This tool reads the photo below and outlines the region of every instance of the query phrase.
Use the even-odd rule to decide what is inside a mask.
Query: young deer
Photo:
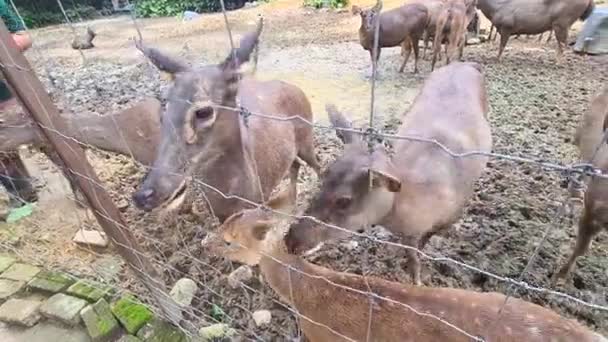
[[[572,253],[568,260],[553,277],[554,283],[566,277],[573,270],[577,258],[585,254],[589,248],[594,237],[608,226],[608,180],[596,177],[591,177],[584,198],[584,209],[578,225],[577,241]],[[574,142],[578,146],[581,160],[585,162],[592,162],[595,167],[599,168],[604,172],[608,172],[608,145],[602,143],[608,123],[608,87],[605,87],[593,100],[589,111],[583,114],[581,122],[575,135]]]
[[[352,230],[358,230],[370,225],[379,224],[401,237],[404,244],[422,249],[434,233],[447,229],[460,218],[464,206],[473,192],[474,183],[482,174],[488,159],[484,156],[453,157],[435,144],[402,140],[396,140],[394,156],[390,157],[379,144],[370,155],[368,146],[359,135],[342,130],[339,134],[345,144],[344,153],[327,168],[320,191],[312,200],[306,214],[324,222]],[[491,131],[487,119],[488,107],[484,76],[480,71],[480,66],[473,63],[452,63],[433,72],[426,81],[408,112],[404,113],[398,135],[436,140],[456,154],[471,151],[491,151],[492,144]],[[287,245],[293,253],[305,252],[325,241],[347,237],[349,233],[319,225],[311,219],[303,219],[293,225],[286,239]],[[421,284],[418,254],[412,250],[407,250],[409,273],[416,284]],[[351,123],[333,107],[329,107],[328,111],[334,127],[349,128]]]
[[[431,65],[431,70],[433,70],[440,52],[442,42],[447,41],[446,49],[446,65],[452,60],[456,58],[456,50],[460,51],[458,56],[462,57],[464,47],[466,39],[466,29],[468,24],[467,19],[467,4],[462,0],[447,0],[439,14],[436,25],[433,47],[433,53]]]
[[[549,309],[511,297],[498,315],[506,297],[498,293],[482,293],[451,288],[436,288],[406,285],[377,278],[339,272],[312,264],[294,255],[288,254],[281,230],[271,228],[279,222],[282,216],[262,209],[249,209],[235,214],[225,221],[216,235],[207,240],[207,244],[212,253],[222,255],[230,260],[253,265],[258,264],[266,281],[282,300],[292,306],[301,315],[300,324],[306,337],[312,342],[356,341],[411,342],[457,342],[472,341],[470,335],[489,341],[515,342],[526,341],[555,341],[608,342],[605,338],[598,335],[573,320],[564,318]],[[294,201],[294,192],[288,191],[272,199],[267,205],[277,211],[285,212]],[[446,322],[462,330],[457,330]]]
[[[251,54],[257,45],[262,29],[262,18],[255,30],[243,36],[238,47],[220,65],[210,65],[198,68],[191,67],[154,49],[138,45],[139,49],[162,71],[169,73],[174,79],[165,110],[161,118],[161,136],[157,154],[152,168],[140,185],[133,198],[138,208],[148,211],[160,207],[171,209],[179,208],[185,199],[188,184],[192,179],[201,180],[224,194],[235,195],[259,202],[272,191],[289,170],[291,183],[295,189],[300,164],[296,157],[301,158],[317,172],[321,170],[314,153],[312,127],[298,120],[274,120],[253,116],[245,118],[247,113],[261,113],[282,118],[298,117],[312,122],[312,107],[303,91],[296,86],[277,80],[261,82],[240,74],[239,70],[243,63],[248,62]],[[208,199],[212,210],[220,221],[248,206],[245,202],[235,199],[227,199],[213,189],[205,187],[203,191]]]
[[[361,25],[359,31],[360,43],[365,50],[369,51],[371,60],[373,64],[374,35],[375,35],[374,24],[379,15],[379,35],[378,48],[376,60],[380,58],[380,50],[384,47],[392,47],[401,46],[404,60],[398,72],[403,72],[410,55],[412,49],[414,50],[415,62],[414,72],[418,73],[419,47],[418,42],[423,35],[427,26],[429,18],[427,9],[424,5],[418,4],[407,4],[397,8],[380,14],[382,6],[381,0],[378,0],[377,4],[371,9],[363,10],[356,6],[352,6],[352,13],[361,15]]]

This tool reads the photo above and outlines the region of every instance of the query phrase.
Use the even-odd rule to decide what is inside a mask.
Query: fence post
[[[78,143],[67,137],[67,125],[25,57],[18,49],[4,23],[0,19],[0,66],[5,79],[22,105],[39,127],[44,136],[56,151],[68,170],[73,174],[77,184],[87,200],[97,220],[120,254],[132,270],[150,292],[169,320],[177,324],[181,317],[181,311],[178,306],[165,292],[165,285],[153,265],[142,252],[136,240],[126,226],[119,211],[101,184]]]

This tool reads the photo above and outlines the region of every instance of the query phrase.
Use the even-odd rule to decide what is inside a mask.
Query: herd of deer
[[[473,335],[486,341],[608,341],[580,324],[543,307],[514,298],[507,300],[503,294],[423,286],[420,275],[421,267],[416,249],[406,249],[411,285],[334,271],[305,261],[301,256],[325,242],[344,238],[371,225],[382,225],[402,239],[403,244],[421,250],[434,234],[447,229],[459,220],[489,157],[482,155],[455,157],[436,144],[399,139],[391,155],[380,142],[374,145],[351,127],[350,121],[334,105],[326,105],[329,118],[344,146],[342,154],[322,172],[314,152],[312,127],[305,122],[314,120],[310,104],[302,89],[282,81],[259,81],[240,72],[258,43],[263,24],[261,18],[255,30],[242,36],[240,43],[221,64],[195,67],[139,42],[136,47],[160,70],[170,75],[173,81],[163,113],[159,101],[150,99],[121,113],[105,116],[66,116],[71,131],[63,134],[99,148],[130,155],[150,169],[132,198],[136,206],[144,211],[179,208],[197,180],[206,183],[202,190],[221,225],[217,232],[210,233],[202,245],[210,252],[250,265],[259,265],[268,284],[302,316],[301,329],[310,341],[469,341]],[[412,47],[418,60],[418,41],[434,36],[433,55],[438,55],[442,43],[447,43],[446,59],[462,49],[466,28],[477,5],[492,22],[501,35],[501,54],[510,34],[538,34],[553,28],[558,42],[564,43],[568,27],[578,18],[585,18],[593,7],[591,0],[416,0],[402,7],[380,14],[381,4],[368,10],[352,9],[361,15],[360,43],[367,51],[372,49],[373,22],[380,16],[380,47],[402,46],[406,61]],[[485,78],[480,64],[453,62],[432,72],[402,119],[398,134],[433,140],[456,154],[472,151],[492,152],[492,138]],[[554,281],[567,277],[576,259],[587,250],[593,237],[608,224],[608,182],[592,176],[584,200],[584,208],[574,253],[554,277]],[[593,159],[595,167],[608,171],[608,146],[602,142],[608,120],[608,87],[594,99],[589,112],[584,114],[575,140],[583,160]],[[21,144],[45,145],[35,126],[20,115],[6,116],[1,123],[0,150],[10,150]],[[301,219],[289,222],[296,198],[298,174],[302,161],[315,170],[322,184]],[[287,174],[291,183],[286,190],[268,198]],[[273,209],[258,208],[224,193],[241,197]],[[264,118],[250,113],[264,113]]]

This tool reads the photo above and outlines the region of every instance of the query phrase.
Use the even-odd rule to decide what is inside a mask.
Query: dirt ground
[[[594,94],[608,81],[608,58],[586,57],[567,52],[563,63],[556,63],[554,40],[551,44],[523,37],[510,42],[502,62],[496,63],[497,42],[466,47],[465,59],[483,64],[489,91],[495,152],[567,164],[578,161],[576,150],[571,141],[575,126]],[[445,256],[505,277],[518,278],[546,228],[551,231],[532,267],[523,279],[531,285],[550,289],[549,277],[574,244],[576,212],[561,219],[556,213],[566,193],[564,175],[532,165],[492,159],[461,221],[443,236],[434,237],[424,251]],[[170,284],[185,275],[196,280],[201,288],[194,302],[197,326],[218,318],[216,306],[226,314],[222,318],[250,338],[268,341],[286,341],[298,335],[294,316],[279,304],[273,292],[256,280],[250,284],[257,292],[227,287],[226,276],[234,265],[207,255],[200,244],[211,224],[190,214],[168,220],[134,209],[129,199],[144,171],[128,158],[97,151],[88,153],[102,181],[122,210],[129,225],[153,260],[162,268],[165,280]],[[279,0],[262,6],[230,12],[229,21],[236,37],[252,26],[258,13],[266,18],[259,59],[258,78],[280,79],[299,85],[308,95],[318,122],[327,123],[324,105],[331,101],[362,125],[367,119],[370,104],[369,55],[359,46],[357,33],[359,18],[347,12],[320,12],[301,8],[299,1]],[[33,32],[36,46],[27,54],[60,105],[70,112],[92,111],[102,114],[121,109],[147,96],[161,96],[165,85],[154,68],[146,63],[130,39],[137,34],[128,16],[92,22],[98,33],[95,49],[84,51],[87,65],[69,45],[73,36],[68,26],[52,27]],[[84,211],[75,208],[57,172],[42,156],[25,151],[30,168],[47,188],[32,217],[13,225],[0,225],[3,239],[25,257],[87,274],[93,262],[114,253],[112,249],[91,251],[76,247],[70,240],[80,225],[89,221]],[[216,13],[186,23],[174,18],[139,20],[144,40],[197,64],[216,63],[226,56],[230,48],[222,17]],[[450,263],[425,261],[423,280],[427,285],[457,287],[482,291],[510,291],[517,296],[554,309],[576,319],[608,335],[608,313],[549,295],[516,288]],[[430,62],[421,61],[421,73],[413,76],[411,63],[404,74],[396,73],[400,63],[399,48],[383,50],[377,87],[378,122],[389,132],[395,131],[402,113],[407,109],[430,70]],[[324,248],[311,260],[341,271],[361,273],[364,265],[369,273],[392,280],[410,281],[399,265],[404,253],[361,238],[356,245],[337,242]],[[608,236],[601,235],[586,256],[581,258],[570,282],[555,289],[604,307],[608,301]],[[317,153],[324,166],[340,152],[340,144],[332,132],[316,130]],[[315,189],[317,178],[308,167],[301,175],[299,202],[302,207]],[[273,314],[272,324],[258,329],[251,320],[251,311],[269,309]],[[116,281],[122,287],[137,290],[141,288],[124,270]],[[370,232],[381,240],[398,241],[378,229]],[[401,2],[388,0],[384,8],[394,7]],[[83,30],[83,23],[77,23],[77,30]],[[50,85],[49,74],[56,84]]]

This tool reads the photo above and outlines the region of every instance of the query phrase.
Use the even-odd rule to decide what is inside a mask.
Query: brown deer
[[[540,34],[550,30],[554,31],[557,42],[557,57],[561,58],[563,51],[563,47],[567,42],[568,30],[577,19],[586,20],[591,14],[595,7],[594,0],[478,0],[478,7],[496,28],[501,37],[498,58],[499,61],[511,35],[524,34]]]
[[[584,196],[584,209],[578,224],[578,230],[576,244],[571,255],[565,264],[553,276],[554,283],[567,277],[574,267],[577,258],[585,254],[589,248],[594,237],[608,226],[608,180],[592,176],[588,183],[587,190]],[[604,173],[608,172],[608,146],[602,143],[608,123],[608,87],[605,87],[592,101],[590,110],[583,114],[581,122],[575,135],[574,143],[578,146],[581,160],[585,162],[592,162],[595,167],[601,169]]]
[[[312,264],[295,255],[289,254],[283,240],[284,232],[274,227],[284,216],[259,208],[246,210],[235,214],[225,221],[216,234],[207,239],[205,245],[212,253],[221,255],[233,261],[254,265],[258,264],[266,282],[279,295],[280,299],[294,308],[300,315],[300,325],[304,334],[311,342],[368,341],[402,342],[406,341],[427,342],[458,342],[471,341],[473,337],[487,341],[517,342],[524,341],[556,341],[607,342],[608,340],[573,320],[567,319],[548,309],[516,298],[509,298],[505,306],[505,295],[498,293],[482,293],[452,288],[436,288],[406,285],[377,278],[339,272]],[[269,201],[268,206],[276,211],[289,212],[289,206],[293,204],[295,195],[289,190]]]
[[[263,27],[261,18],[255,30],[246,34],[241,38],[240,45],[220,64],[201,67],[191,67],[179,60],[168,56],[156,49],[137,44],[146,57],[162,71],[172,75],[173,83],[168,96],[168,102],[162,115],[160,144],[152,167],[133,196],[136,206],[146,211],[161,207],[170,210],[179,208],[185,197],[189,182],[200,181],[209,186],[203,190],[215,215],[221,222],[234,213],[250,205],[238,199],[227,199],[216,191],[229,195],[236,195],[259,203],[268,196],[289,170],[291,184],[295,188],[300,164],[296,157],[301,158],[318,173],[320,168],[314,153],[312,127],[298,120],[285,120],[291,117],[311,121],[313,116],[310,103],[301,88],[281,81],[258,81],[246,76],[241,78],[239,69],[249,58],[257,43]],[[253,116],[249,117],[248,112],[280,117],[282,121]]]
[[[94,47],[93,41],[97,34],[96,33],[91,27],[87,27],[86,33],[83,35],[79,35],[75,36],[73,41],[71,45],[73,49],[80,50],[90,49]]]
[[[428,48],[428,44],[434,36],[436,27],[436,23],[440,12],[443,7],[445,0],[413,0],[406,3],[411,4],[418,4],[423,5],[427,8],[429,20],[424,34],[424,38],[423,59],[426,58],[426,53]],[[404,53],[401,54],[404,55]]]
[[[67,137],[79,141],[84,148],[92,146],[106,151],[123,154],[132,157],[141,164],[148,166],[154,161],[156,148],[159,140],[160,126],[160,114],[161,104],[157,99],[149,98],[127,109],[117,113],[105,115],[100,115],[92,113],[63,113],[62,117],[67,122],[67,132],[60,132]],[[37,201],[37,196],[29,179],[29,175],[16,150],[22,145],[28,145],[39,149],[48,156],[50,160],[58,166],[68,180],[74,196],[79,197],[74,177],[71,173],[66,170],[60,158],[50,146],[33,121],[22,111],[13,110],[4,113],[0,123],[0,151],[5,157],[0,160],[0,181],[11,195],[12,199],[24,201]],[[84,204],[81,197],[79,204]]]
[[[375,23],[378,17],[379,23],[379,34],[378,49],[376,57],[376,62],[379,58],[381,49],[387,47],[392,47],[401,46],[404,60],[398,72],[403,72],[412,50],[414,50],[415,64],[414,73],[418,73],[419,47],[418,42],[423,36],[429,20],[427,8],[420,4],[407,4],[380,14],[382,6],[381,0],[378,0],[377,4],[372,8],[364,10],[356,6],[352,6],[352,13],[361,15],[361,25],[359,31],[359,37],[361,46],[370,53],[370,57],[373,65],[374,60],[373,51],[374,45]]]
[[[457,48],[461,58],[466,40],[466,29],[468,25],[467,18],[467,7],[463,0],[446,0],[437,20],[433,46],[433,55],[431,65],[433,71],[441,48],[441,42],[447,41],[446,50],[446,64],[449,64],[451,60],[455,58]]]
[[[368,225],[380,224],[401,237],[405,244],[422,249],[432,235],[449,227],[460,218],[464,204],[472,194],[474,182],[481,176],[488,158],[484,156],[474,156],[455,158],[434,144],[401,140],[396,141],[394,157],[390,158],[379,143],[371,154],[359,135],[341,130],[338,134],[346,145],[343,154],[330,165],[324,176],[320,192],[314,197],[306,213],[322,221],[352,230],[358,230]],[[455,153],[474,150],[490,152],[492,145],[490,126],[487,121],[488,105],[484,77],[478,64],[468,63],[453,63],[430,74],[408,112],[404,113],[398,134],[436,140]],[[345,232],[319,225],[309,219],[303,219],[293,225],[285,240],[291,252],[298,253],[310,250],[324,241],[349,236]],[[420,284],[420,265],[417,252],[407,249],[409,271],[415,283]],[[350,128],[350,123],[335,107],[329,106],[327,111],[334,126],[340,128]]]

